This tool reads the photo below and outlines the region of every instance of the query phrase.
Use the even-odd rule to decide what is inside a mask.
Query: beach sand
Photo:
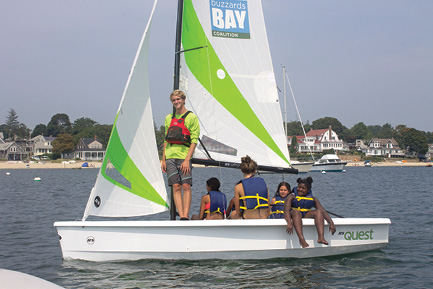
[[[61,163],[54,163],[50,161],[46,161],[32,162],[26,163],[18,161],[0,161],[0,169],[28,169],[26,168],[35,169],[79,169],[85,161],[78,161],[70,163],[69,162]],[[99,168],[102,163],[100,162],[88,162],[89,168]]]
[[[427,165],[426,163],[417,161],[388,161],[384,162],[372,162],[372,167],[387,167],[385,166],[392,167],[412,167],[417,166],[426,167]],[[351,161],[353,162],[348,162],[346,166],[363,167],[364,167],[364,161],[358,162]]]
[[[54,163],[50,161],[45,161],[33,162],[27,163],[16,161],[0,161],[0,169],[24,169],[28,168],[35,169],[79,169],[85,161],[78,161],[70,163]],[[373,162],[373,167],[391,166],[396,167],[413,167],[417,166],[426,167],[427,165],[426,163],[413,160],[407,160],[409,161],[402,160],[404,161],[395,161],[377,162]],[[346,166],[355,167],[364,167],[364,162],[362,161],[357,162],[353,161],[348,161]],[[103,162],[88,162],[90,168],[100,168]],[[201,165],[194,165],[194,167],[201,167]]]

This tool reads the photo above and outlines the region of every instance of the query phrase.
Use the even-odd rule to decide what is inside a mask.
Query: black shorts
[[[182,159],[169,159],[167,160],[166,161],[166,169],[167,173],[168,185],[171,186],[174,184],[188,184],[192,187],[192,164],[190,160],[190,172],[187,174],[183,174],[180,167],[184,160]]]

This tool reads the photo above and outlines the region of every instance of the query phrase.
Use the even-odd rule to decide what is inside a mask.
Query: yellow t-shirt
[[[185,159],[188,153],[189,147],[185,145],[175,144],[170,144],[165,141],[166,145],[165,153],[166,159]],[[200,133],[200,128],[198,119],[196,115],[190,112],[185,119],[185,127],[190,131],[191,143],[197,144]],[[167,135],[167,131],[170,126],[172,118],[172,114],[168,114],[165,119],[165,136]],[[175,118],[180,118],[183,114],[179,115],[175,114]]]

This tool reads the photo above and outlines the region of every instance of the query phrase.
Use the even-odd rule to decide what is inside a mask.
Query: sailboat
[[[155,2],[136,56],[120,103],[106,153],[81,221],[69,221],[55,222],[64,259],[80,259],[93,261],[134,260],[146,258],[161,259],[250,259],[283,258],[304,258],[342,254],[382,248],[388,244],[389,218],[343,218],[334,220],[337,231],[334,235],[324,234],[330,245],[318,244],[314,220],[303,220],[305,237],[310,246],[306,249],[301,248],[296,235],[288,235],[285,231],[286,225],[285,220],[223,220],[182,222],[173,220],[151,221],[125,221],[87,220],[88,216],[111,217],[123,217],[149,215],[165,211],[169,208],[167,193],[160,167],[154,134],[149,87],[147,62],[150,30],[153,14],[157,1]],[[190,102],[187,106],[198,116],[201,127],[201,141],[194,158],[195,163],[233,167],[239,166],[240,157],[248,154],[259,163],[260,169],[284,173],[296,173],[290,164],[283,127],[260,0],[239,1],[235,0],[224,1],[226,9],[221,6],[222,1],[180,0],[178,6],[178,39],[175,59],[179,88],[185,91]]]

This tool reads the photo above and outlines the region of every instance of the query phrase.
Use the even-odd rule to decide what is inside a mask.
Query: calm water
[[[327,210],[348,217],[388,217],[392,221],[389,244],[384,250],[333,257],[295,260],[289,259],[276,259],[260,261],[173,261],[145,260],[130,262],[107,262],[63,261],[57,234],[52,225],[56,221],[75,220],[81,218],[89,193],[97,174],[97,169],[73,170],[47,170],[37,169],[9,170],[11,176],[6,176],[7,170],[0,170],[0,268],[15,270],[34,275],[68,288],[150,288],[169,287],[192,288],[370,288],[396,288],[409,286],[413,288],[430,288],[433,284],[433,236],[432,232],[433,224],[432,194],[433,186],[433,168],[348,167],[346,173],[310,173],[314,180],[313,187],[315,194]],[[192,213],[198,212],[200,198],[205,189],[204,183],[208,177],[215,176],[223,180],[223,190],[231,199],[234,185],[241,176],[240,171],[231,169],[205,168],[194,168],[193,200]],[[282,176],[264,175],[272,195],[278,183],[283,180]],[[298,176],[286,176],[284,180],[294,185]],[[168,212],[151,217],[157,219],[168,219]],[[35,177],[41,177],[41,182],[33,181]]]

